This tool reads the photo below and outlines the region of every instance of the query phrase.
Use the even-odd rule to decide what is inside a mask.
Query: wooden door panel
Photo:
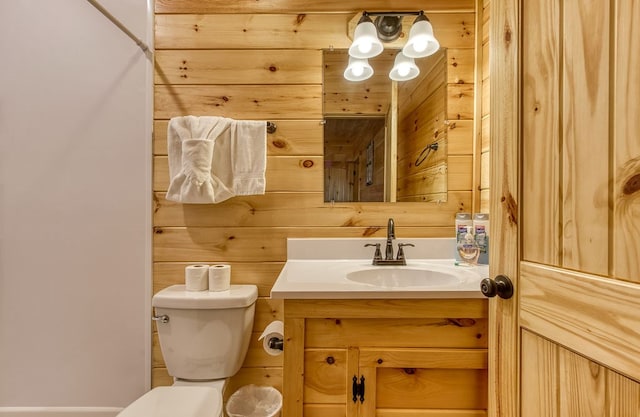
[[[640,284],[640,245],[636,242],[640,227],[640,142],[637,137],[640,117],[640,74],[638,60],[640,12],[637,1],[545,0],[534,2],[512,0],[491,3],[491,43],[491,74],[501,85],[491,90],[491,174],[492,218],[499,223],[492,230],[493,244],[506,252],[492,253],[491,273],[511,275],[517,290],[514,299],[490,302],[490,416],[556,417],[591,416],[611,417],[640,415]],[[516,382],[507,372],[515,366]],[[505,83],[515,88],[505,92]]]
[[[640,312],[637,304],[640,299],[640,286],[611,279],[598,277],[582,273],[524,262],[521,266],[520,287],[520,325],[597,361],[606,366],[640,381]]]

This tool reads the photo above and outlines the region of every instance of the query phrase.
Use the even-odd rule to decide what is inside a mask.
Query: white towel
[[[168,124],[168,147],[170,183],[166,196],[168,200],[184,203],[218,203],[237,195],[246,195],[265,194],[266,144],[266,121],[239,121],[228,118],[207,116],[199,117],[193,116],[173,117]]]

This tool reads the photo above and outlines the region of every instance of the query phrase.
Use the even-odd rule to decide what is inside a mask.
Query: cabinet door
[[[358,417],[379,416],[390,417],[404,415],[416,415],[425,410],[433,411],[441,410],[460,417],[485,416],[487,405],[487,349],[463,349],[359,348],[359,366],[360,376],[364,377],[364,401],[358,405]]]

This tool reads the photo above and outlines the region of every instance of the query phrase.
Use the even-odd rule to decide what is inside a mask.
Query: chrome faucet
[[[394,220],[391,218],[388,219],[387,232],[386,244],[385,255],[385,261],[393,260],[393,244],[392,242],[395,238],[395,231]]]
[[[372,246],[376,248],[372,264],[375,265],[406,265],[406,259],[404,254],[403,247],[408,246],[414,246],[413,244],[405,243],[398,243],[398,252],[396,257],[394,260],[393,251],[393,240],[395,240],[395,227],[393,218],[388,218],[387,233],[385,255],[383,260],[380,249],[381,243],[371,244],[366,244],[365,247]]]

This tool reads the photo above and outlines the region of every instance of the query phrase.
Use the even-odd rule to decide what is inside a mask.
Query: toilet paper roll
[[[185,286],[187,291],[206,291],[208,288],[208,275],[209,265],[190,265],[185,268]]]
[[[230,289],[230,282],[231,266],[224,264],[220,264],[216,265],[210,265],[208,272],[208,283],[209,291],[226,291]]]
[[[284,339],[284,326],[282,321],[273,321],[266,327],[261,335],[258,340],[262,340],[263,345],[263,349],[270,355],[275,356],[282,354],[284,350],[274,348],[269,345],[270,340],[274,338],[283,341]]]

